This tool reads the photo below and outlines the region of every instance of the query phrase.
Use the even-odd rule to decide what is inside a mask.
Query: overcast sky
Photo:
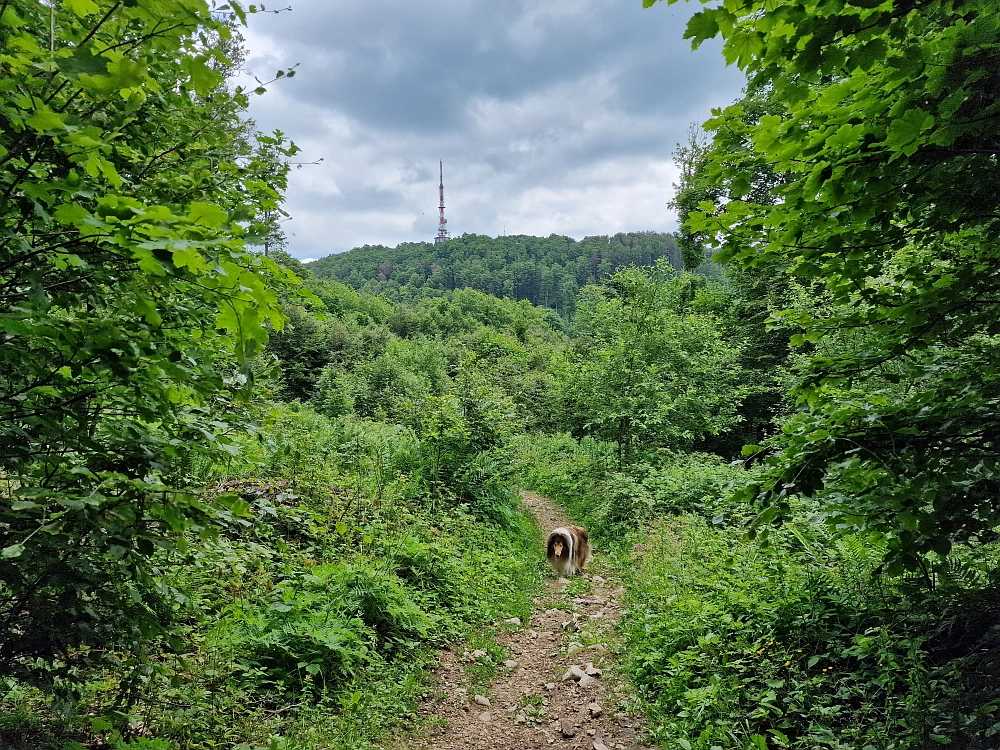
[[[706,44],[694,53],[681,37],[687,18],[699,7],[692,3],[643,9],[641,0],[288,0],[265,7],[293,6],[291,11],[251,15],[246,35],[250,53],[245,69],[265,81],[278,69],[300,63],[294,78],[270,86],[267,95],[255,99],[250,112],[263,130],[281,129],[303,149],[300,160],[324,162],[293,171],[287,196],[289,251],[298,258],[316,258],[362,245],[432,240],[437,228],[438,160],[444,160],[446,216],[451,233],[561,235],[575,237],[629,231],[676,229],[676,218],[667,206],[677,174],[671,156],[692,121],[704,122],[712,109],[738,98],[744,80],[736,68],[725,68],[718,44]]]

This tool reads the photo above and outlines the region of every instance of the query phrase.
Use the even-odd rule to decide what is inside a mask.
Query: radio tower
[[[444,198],[443,173],[443,162],[439,162],[440,174],[439,194],[440,198],[439,207],[439,226],[437,235],[435,238],[435,244],[445,241],[449,239],[449,233],[447,227],[447,220],[444,214],[445,209]]]

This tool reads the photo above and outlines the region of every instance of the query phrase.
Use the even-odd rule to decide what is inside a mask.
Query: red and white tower
[[[439,226],[437,235],[435,238],[435,244],[449,239],[449,233],[447,227],[447,220],[444,214],[445,209],[444,198],[443,173],[443,161],[439,163],[440,174],[439,193],[440,200],[439,205]]]

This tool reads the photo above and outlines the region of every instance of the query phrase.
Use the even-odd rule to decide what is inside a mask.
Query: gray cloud
[[[317,257],[358,245],[431,239],[436,231],[437,160],[444,159],[447,212],[452,233],[594,234],[674,227],[676,222],[665,206],[677,175],[670,156],[691,121],[706,119],[711,109],[737,98],[743,81],[738,71],[725,68],[717,46],[708,44],[694,54],[681,34],[694,7],[658,5],[644,11],[639,0],[370,0],[350,3],[325,0],[293,0],[293,12],[253,16],[247,34],[251,55],[246,67],[263,80],[298,61],[297,77],[281,82],[253,104],[251,112],[263,129],[281,128],[303,148],[304,161],[324,157],[324,163],[294,171],[288,191],[290,250],[297,257]]]

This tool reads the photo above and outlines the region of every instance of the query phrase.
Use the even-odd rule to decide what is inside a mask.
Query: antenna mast
[[[447,227],[447,220],[444,214],[445,209],[444,198],[443,173],[443,161],[439,161],[440,174],[439,193],[440,200],[439,205],[439,224],[437,236],[435,238],[435,244],[445,241],[449,239],[449,233]]]

